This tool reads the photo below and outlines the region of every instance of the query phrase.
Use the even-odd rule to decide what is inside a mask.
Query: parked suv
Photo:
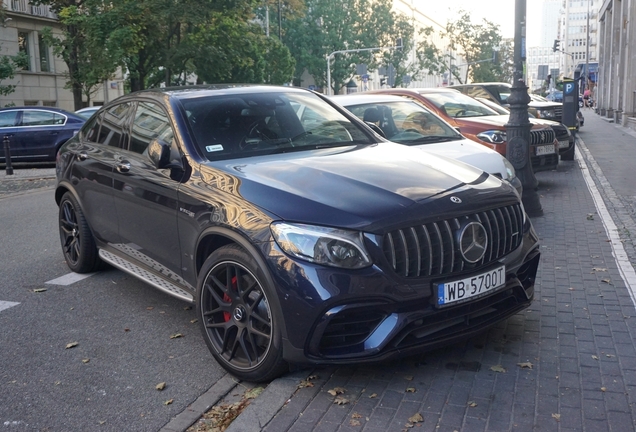
[[[471,84],[452,85],[448,88],[454,88],[467,95],[476,98],[484,98],[499,104],[504,107],[508,108],[510,106],[506,99],[510,96],[512,85],[507,83],[471,83]],[[555,121],[560,123],[562,119],[563,106],[562,103],[547,101],[544,102],[535,100],[530,100],[528,107],[528,112],[537,118]]]
[[[0,109],[0,141],[7,137],[9,141],[11,160],[17,162],[50,162],[55,161],[57,152],[61,145],[74,135],[84,123],[85,119],[75,114],[57,108],[37,106],[30,106],[26,107],[13,107]],[[5,162],[5,152],[0,150],[0,162]]]
[[[509,116],[501,115],[473,98],[465,95],[454,89],[440,88],[426,88],[408,89],[394,88],[374,91],[370,93],[391,94],[409,98],[420,103],[437,114],[453,126],[458,128],[463,135],[479,143],[495,150],[505,157],[506,153],[506,126]],[[558,144],[553,130],[549,126],[540,124],[533,124],[530,132],[531,162],[534,172],[553,169],[559,165]]]
[[[415,353],[472,336],[531,305],[540,257],[538,238],[512,185],[469,165],[383,139],[352,114],[320,94],[292,87],[220,85],[216,86],[147,90],[120,97],[95,114],[58,154],[55,200],[59,206],[59,232],[63,255],[72,272],[95,272],[104,261],[171,295],[196,305],[196,314],[205,342],[218,363],[242,380],[267,381],[286,371],[288,363],[362,363]]]

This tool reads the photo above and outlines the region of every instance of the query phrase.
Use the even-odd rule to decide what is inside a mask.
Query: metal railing
[[[57,19],[57,15],[51,11],[49,5],[33,5],[27,0],[3,0],[4,7],[8,11],[21,13],[53,19]]]

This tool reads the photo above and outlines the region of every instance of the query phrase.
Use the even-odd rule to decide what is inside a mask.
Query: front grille
[[[563,111],[561,106],[557,107],[556,107],[554,111],[555,116],[554,121],[561,122],[562,116],[562,111]]]
[[[447,275],[488,264],[506,255],[520,246],[522,239],[523,212],[519,203],[487,211],[441,221],[418,225],[392,231],[386,234],[383,239],[383,252],[392,269],[400,276],[411,278]],[[458,231],[468,223],[473,221],[482,223],[486,231],[488,242],[484,257],[476,263],[469,263],[463,259],[459,250]]]
[[[555,139],[555,134],[551,127],[546,129],[536,130],[530,130],[530,145],[548,144],[552,144]]]

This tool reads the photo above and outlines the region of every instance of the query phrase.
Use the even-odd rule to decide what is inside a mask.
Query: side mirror
[[[158,170],[167,168],[169,169],[176,168],[182,169],[183,168],[178,158],[173,159],[171,156],[171,145],[160,139],[156,138],[149,143],[147,150],[148,156]]]
[[[371,122],[365,122],[366,125],[370,128],[377,134],[384,138],[387,138],[385,134],[381,128],[380,128],[375,124]]]

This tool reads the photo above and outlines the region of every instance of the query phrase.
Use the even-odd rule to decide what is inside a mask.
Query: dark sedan
[[[171,295],[195,304],[202,333],[211,353],[222,366],[243,380],[269,380],[286,371],[289,363],[351,363],[380,360],[429,349],[474,335],[531,305],[540,256],[538,239],[512,185],[473,167],[409,147],[385,141],[354,116],[317,93],[297,88],[258,86],[211,86],[205,87],[149,90],[120,97],[91,118],[76,136],[63,146],[58,156],[55,198],[59,206],[59,230],[63,254],[73,272],[91,272],[106,262]]]
[[[0,109],[0,139],[9,138],[11,161],[20,162],[50,162],[55,161],[57,152],[62,144],[75,135],[84,123],[85,119],[75,114],[57,108],[37,106],[30,106],[26,107],[13,107]],[[5,162],[5,152],[0,150],[0,162]]]

